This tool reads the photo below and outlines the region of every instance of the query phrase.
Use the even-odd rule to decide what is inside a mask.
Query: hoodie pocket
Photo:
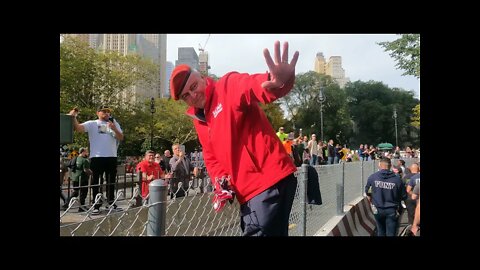
[[[253,154],[247,149],[245,145],[243,145],[242,149],[241,162],[240,160],[241,164],[245,167],[241,167],[239,168],[244,169],[248,172],[256,172],[260,171],[260,169]]]

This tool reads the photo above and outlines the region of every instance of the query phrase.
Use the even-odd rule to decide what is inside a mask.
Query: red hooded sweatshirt
[[[268,80],[269,73],[250,75],[245,73],[229,72],[216,82],[206,77],[207,85],[205,93],[206,101],[204,110],[190,107],[186,113],[194,118],[194,124],[200,141],[202,145],[204,158],[207,169],[213,183],[215,178],[230,175],[230,182],[241,205],[278,182],[290,174],[296,171],[296,167],[284,148],[262,109],[258,106],[258,102],[269,103],[286,95],[293,86],[295,77],[285,84],[283,88],[267,90],[261,87],[261,83]]]

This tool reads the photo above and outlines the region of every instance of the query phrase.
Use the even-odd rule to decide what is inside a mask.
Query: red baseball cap
[[[174,100],[178,100],[181,92],[185,86],[191,73],[191,67],[185,64],[181,64],[181,65],[176,66],[171,75],[170,80],[170,88],[171,96]]]

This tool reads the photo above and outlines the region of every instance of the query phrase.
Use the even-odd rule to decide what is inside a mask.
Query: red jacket
[[[154,179],[160,179],[160,176],[163,172],[159,164],[155,162],[151,163],[144,159],[137,165],[137,173],[140,169],[141,172],[146,172],[147,176],[154,175]],[[142,197],[145,198],[149,193],[149,184],[154,180],[150,180],[142,179]]]
[[[278,182],[290,174],[296,171],[296,167],[281,143],[262,109],[258,106],[258,102],[269,103],[287,94],[293,86],[295,76],[281,89],[268,90],[261,87],[261,83],[268,80],[268,74],[240,74],[236,72],[230,72],[216,82],[207,77],[206,102],[204,110],[190,107],[186,113],[194,118],[194,125],[203,148],[204,158],[207,169],[212,181],[217,177],[230,174],[232,188],[236,194],[238,201],[242,204]]]

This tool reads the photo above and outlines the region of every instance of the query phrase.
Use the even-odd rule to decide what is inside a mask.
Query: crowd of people
[[[383,157],[387,157],[391,159],[410,158],[418,157],[419,151],[409,147],[402,151],[398,145],[395,149],[380,149],[374,145],[360,144],[359,149],[354,149],[348,148],[346,144],[342,146],[338,143],[334,144],[334,140],[330,139],[328,143],[317,139],[316,133],[311,134],[309,140],[308,136],[302,134],[300,129],[299,137],[295,137],[295,132],[286,133],[284,127],[280,127],[276,134],[282,143],[286,151],[290,156],[298,168],[303,163],[313,165],[322,165],[337,164],[343,162],[362,161],[378,160]]]

